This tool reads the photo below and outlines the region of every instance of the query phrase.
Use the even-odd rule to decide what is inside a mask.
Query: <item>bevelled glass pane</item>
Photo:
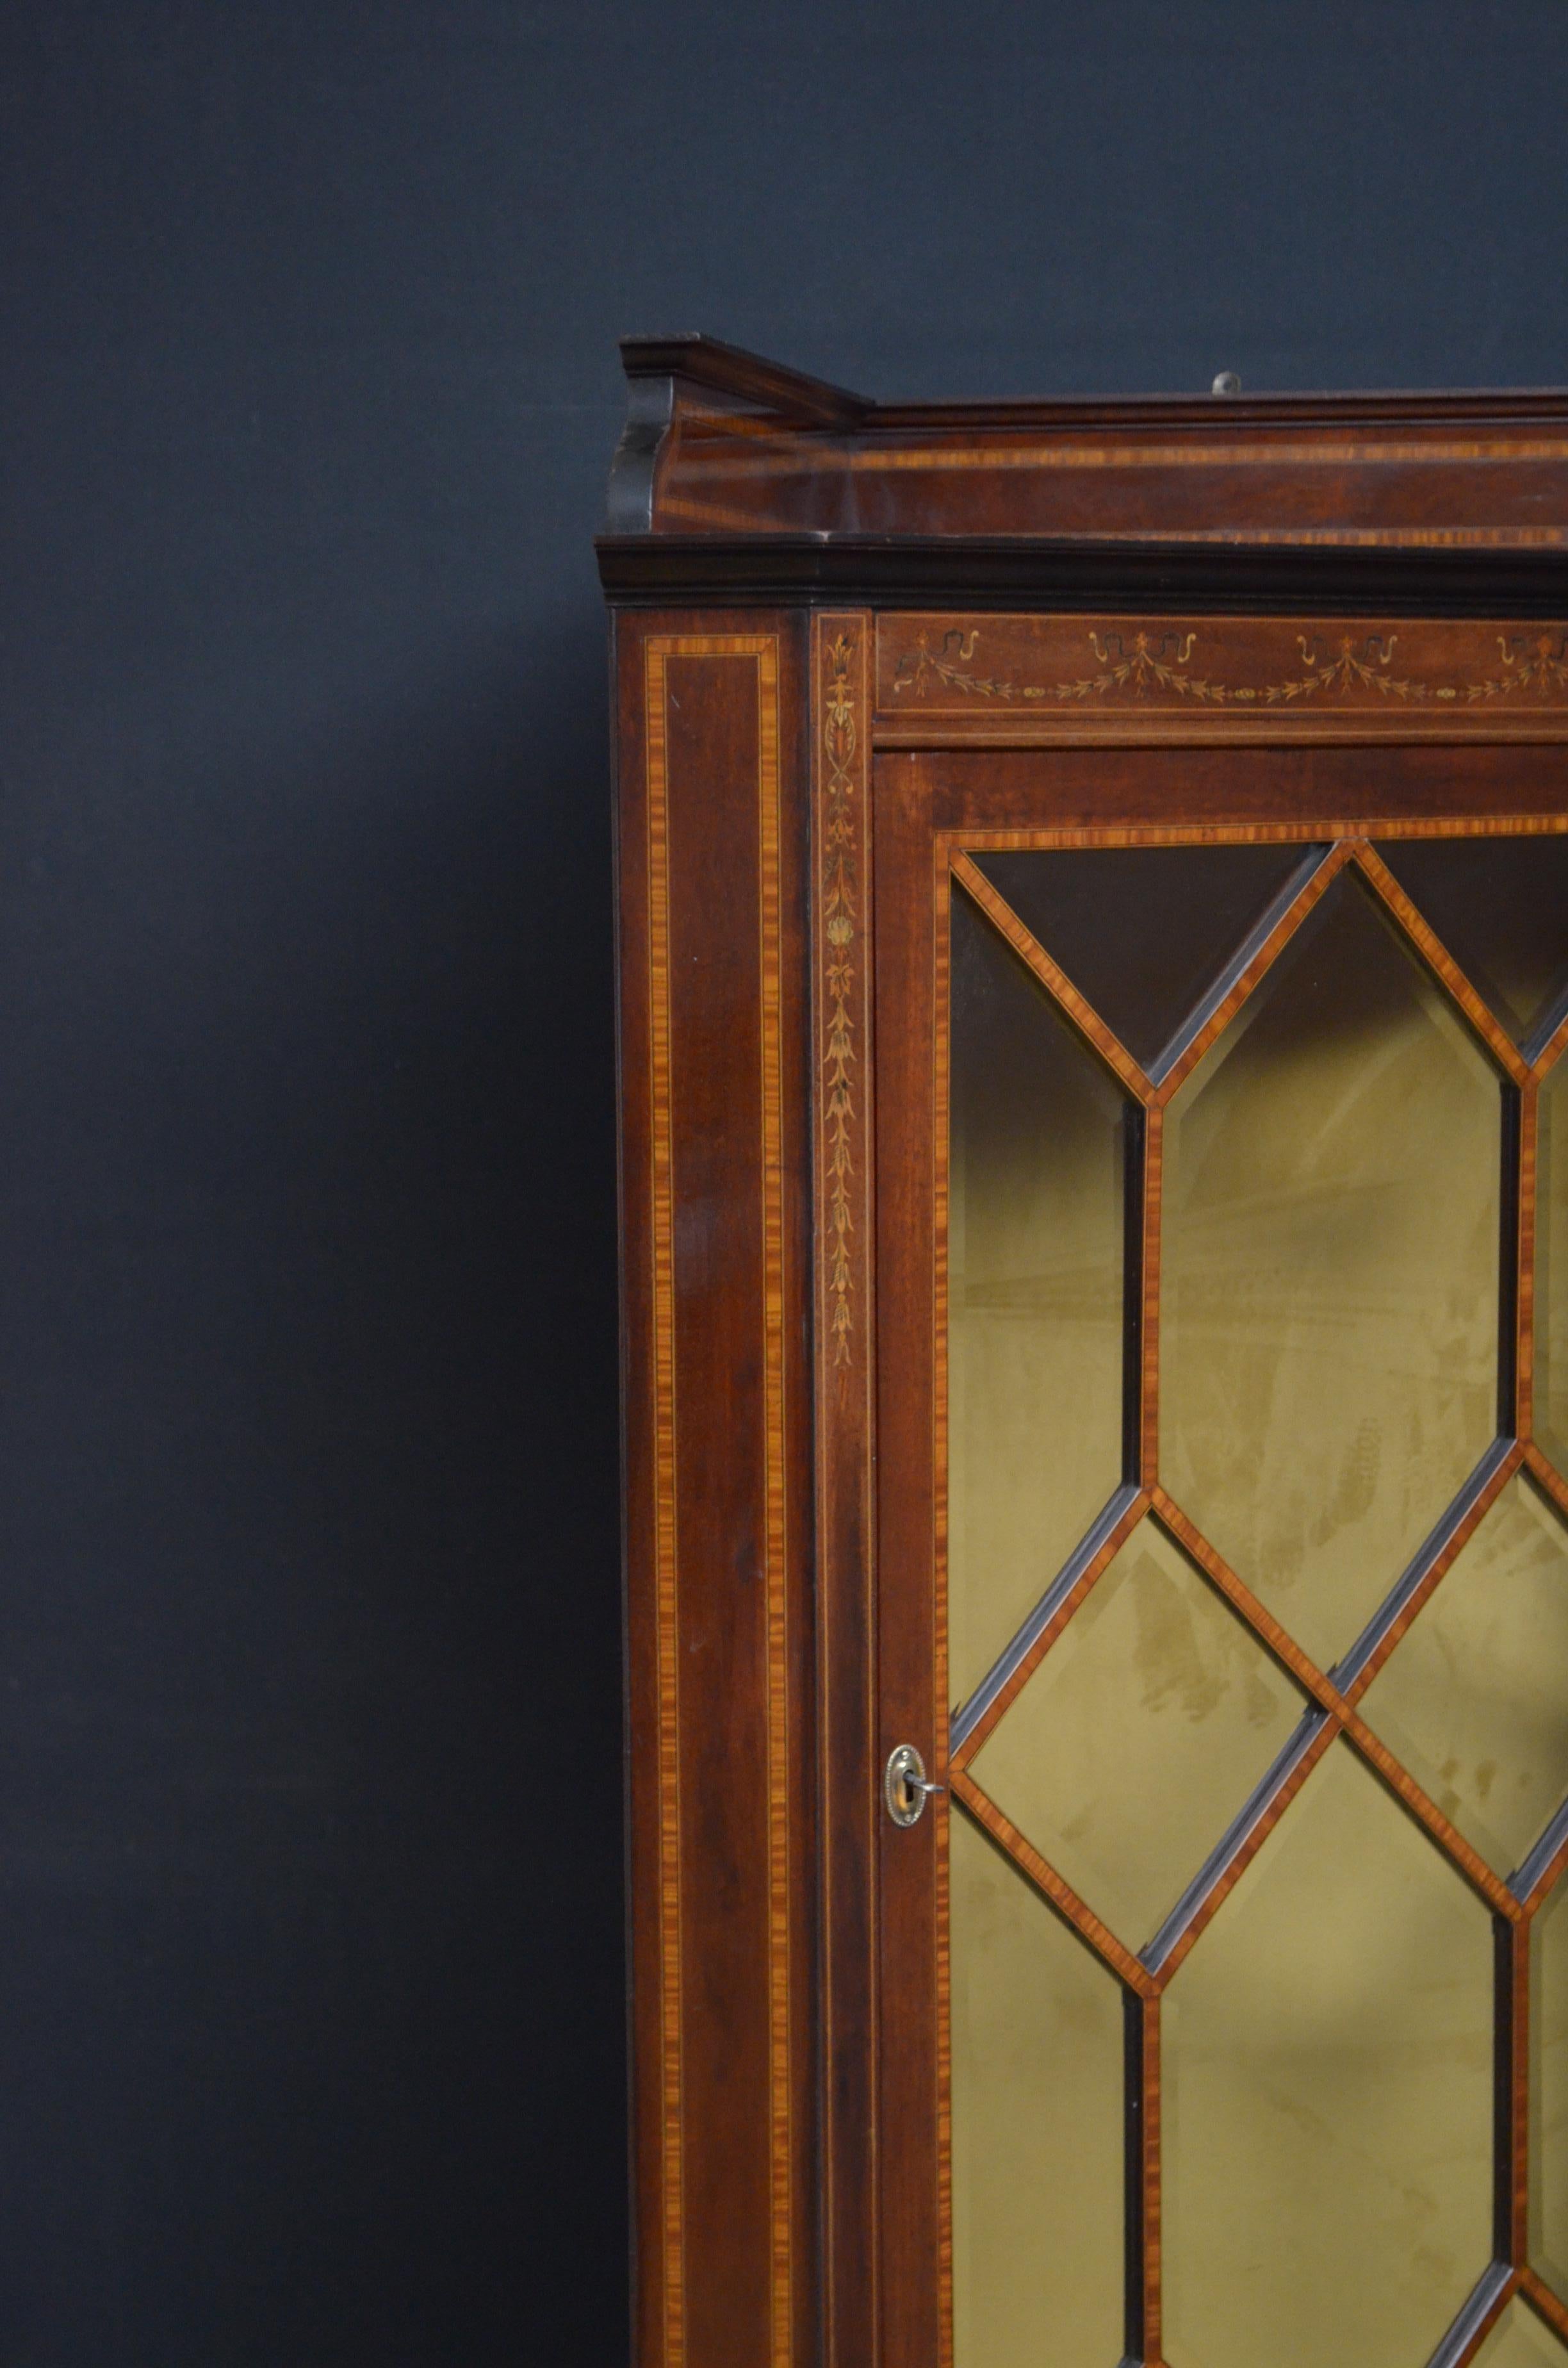
[[[1511,2301],[1474,2357],[1474,2368],[1564,2368],[1565,2352],[1555,2335],[1523,2300],[1517,2297]]]
[[[1222,974],[1258,921],[1310,859],[1301,845],[986,852],[973,859],[1048,952],[1137,1060],[1149,1068]]]
[[[1529,835],[1524,837],[1399,840],[1380,844],[1378,852],[1459,964],[1509,1031],[1521,1040],[1543,1019],[1568,986],[1568,836]]]
[[[1531,2126],[1530,2256],[1537,2269],[1568,2300],[1568,1886],[1560,1882],[1538,1914],[1531,1928],[1532,1988],[1529,2032],[1532,2070]]]
[[[1369,897],[1346,878],[1336,883],[1172,1103],[1166,1123],[1162,1352],[1161,1475],[1171,1495],[1321,1666],[1346,1651],[1484,1451],[1495,1427],[1502,1104],[1498,1079],[1449,1002],[1375,911]]]
[[[1146,1518],[1119,1554],[974,1759],[973,1774],[1015,1825],[1109,1926],[1134,1950],[1149,1940],[1296,1727],[1303,1698],[1158,1524]]]
[[[955,2368],[1113,2368],[1122,2351],[1124,2238],[1122,1995],[1119,1986],[990,1842],[956,1812],[950,1821],[952,2199]]]
[[[1559,1059],[1540,1089],[1538,1139],[1538,1201],[1535,1367],[1535,1423],[1540,1446],[1561,1469],[1568,1473],[1568,1059]]]
[[[1558,1516],[1528,1482],[1516,1476],[1504,1489],[1363,1698],[1364,1715],[1444,1813],[1503,1875],[1519,1865],[1568,1792],[1568,1533]]]
[[[1026,1617],[1120,1481],[1122,1456],[1122,1357],[1125,1192],[1124,1097],[1032,977],[965,897],[953,896],[949,1276],[949,1647],[951,1698],[965,1698]]]
[[[1166,1998],[1162,2064],[1165,2103],[1165,2268],[1166,2351],[1173,2368],[1422,2368],[1484,2269],[1491,2253],[1493,2093],[1493,1938],[1489,1913],[1381,1784],[1337,1742],[1306,1783],[1176,1976]]]

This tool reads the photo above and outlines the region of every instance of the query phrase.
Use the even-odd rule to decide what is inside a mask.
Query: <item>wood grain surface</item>
[[[641,342],[618,533],[600,547],[616,617],[632,2083],[639,2362],[665,2368],[953,2368],[948,1834],[951,1816],[971,1816],[1121,1986],[1126,2004],[1128,2350],[1161,2357],[1161,1998],[1324,1752],[1341,1736],[1489,1907],[1497,1935],[1495,2271],[1477,2288],[1441,2359],[1464,2368],[1512,2297],[1568,2338],[1568,2308],[1528,2262],[1529,1928],[1568,1862],[1568,1825],[1552,1825],[1513,1884],[1503,1883],[1361,1717],[1360,1698],[1504,1487],[1520,1471],[1568,1519],[1568,1486],[1532,1436],[1540,1083],[1568,1048],[1568,1018],[1522,1052],[1378,852],[1384,840],[1568,831],[1568,422],[1562,396],[882,406],[701,339]],[[1339,1678],[1316,1667],[1161,1485],[1159,1406],[1164,1113],[1346,867],[1460,1012],[1499,1076],[1505,1221],[1499,1318],[1501,1439]],[[1127,1097],[1124,1488],[950,1752],[946,1639],[948,934],[955,894],[997,931]],[[1155,1519],[1301,1690],[1310,1715],[1155,1944],[1134,1955],[976,1782],[972,1759],[1142,1519]],[[988,849],[1297,844],[1303,866],[1152,1077],[978,867]],[[907,1829],[881,1811],[879,1774],[894,1743],[915,1744],[944,1793]],[[724,581],[734,601],[702,607],[694,588]]]

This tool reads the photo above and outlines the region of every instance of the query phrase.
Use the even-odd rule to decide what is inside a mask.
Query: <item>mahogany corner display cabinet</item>
[[[699,337],[627,344],[631,404],[598,557],[612,611],[618,792],[636,2344],[642,2368],[1568,2368],[1568,395],[1540,393],[881,405]]]

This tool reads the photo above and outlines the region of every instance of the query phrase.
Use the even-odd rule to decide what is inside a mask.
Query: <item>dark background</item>
[[[744,9],[737,0],[538,7],[492,0],[10,0],[0,33],[6,621],[0,693],[0,2350],[6,2368],[192,2368],[618,2362],[625,2343],[609,872],[603,632],[589,543],[620,411],[616,336],[699,326],[872,393],[916,396],[1204,387],[1225,366],[1254,388],[1564,380],[1568,12],[1558,0],[1497,6],[935,5]]]

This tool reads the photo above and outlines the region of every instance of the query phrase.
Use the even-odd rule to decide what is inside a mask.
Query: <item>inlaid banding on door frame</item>
[[[824,2310],[833,2358],[874,2348],[879,2304],[874,2273],[858,2289],[852,2265],[871,2255],[864,2231],[875,2223],[878,2172],[875,2048],[858,2049],[847,2034],[876,2030],[879,2001],[869,1960],[876,1918],[879,1798],[868,1776],[879,1725],[875,1639],[876,1533],[871,1511],[875,1433],[875,1304],[871,1067],[873,818],[869,791],[870,616],[850,609],[815,613],[811,627],[812,1005],[817,1252],[815,1287],[817,1637],[823,1925],[819,1962],[828,2060],[821,2088]]]
[[[850,1366],[863,1287],[867,1225],[860,1121],[867,1013],[865,856],[869,740],[865,718],[866,636],[862,619],[850,616],[814,619],[813,651],[819,736],[820,782],[816,827],[818,922],[817,985],[821,1042],[821,1186],[826,1234],[824,1317],[835,1368]]]
[[[1415,822],[1357,818],[1256,828],[1212,826],[960,830],[937,836],[937,915],[945,920],[949,878],[985,914],[1085,1045],[1142,1109],[1152,1138],[1142,1158],[1143,1223],[1129,1226],[1128,1282],[1141,1296],[1139,1401],[1142,1408],[1121,1486],[971,1699],[952,1713],[948,1771],[954,1797],[1121,1984],[1140,2033],[1179,1966],[1332,1743],[1341,1736],[1491,1911],[1497,1945],[1496,2263],[1483,2275],[1434,2355],[1431,2368],[1466,2368],[1515,2294],[1568,2338],[1568,2310],[1528,2265],[1528,1952],[1532,1918],[1568,1865],[1568,1802],[1505,1884],[1360,1717],[1356,1702],[1509,1481],[1526,1470],[1567,1516],[1568,1485],[1533,1441],[1531,1394],[1538,1086],[1568,1047],[1568,1018],[1556,1012],[1519,1048],[1375,852],[1373,838],[1562,835],[1568,820],[1534,816]],[[1351,866],[1397,936],[1441,988],[1491,1059],[1504,1095],[1505,1245],[1500,1268],[1500,1432],[1337,1668],[1317,1670],[1159,1485],[1157,1454],[1160,1119],[1171,1098],[1256,986],[1327,885]],[[1114,1558],[1116,1547],[1146,1514],[1167,1531],[1306,1695],[1301,1724],[1150,1943],[1131,1953],[978,1785],[970,1762]],[[1178,1032],[1176,1057],[1144,1072],[970,859],[970,850],[1241,844],[1299,841],[1311,851],[1221,996],[1210,996],[1203,1022]],[[1130,2203],[1129,2347],[1141,2330],[1145,2359],[1159,2359],[1158,2148],[1132,2109],[1131,2041],[1128,2199]],[[946,1273],[946,1089],[940,1095],[937,1265]],[[945,964],[938,962],[936,1060],[944,1081],[949,1059]],[[937,1383],[945,1390],[945,1342]]]

